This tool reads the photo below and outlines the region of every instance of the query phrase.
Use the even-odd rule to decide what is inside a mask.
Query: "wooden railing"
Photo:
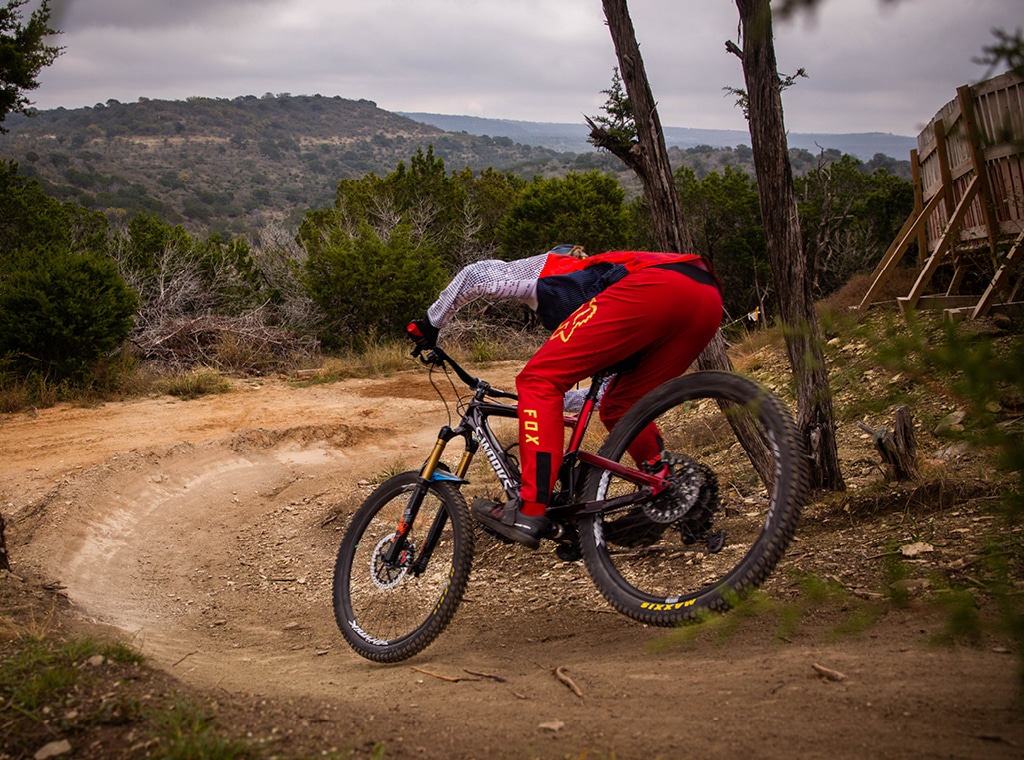
[[[957,88],[957,98],[946,104],[918,136],[918,147],[910,156],[915,192],[915,209],[875,270],[873,281],[860,306],[867,307],[914,241],[918,244],[920,273],[908,296],[898,299],[904,310],[916,308],[968,309],[972,317],[987,315],[997,297],[1006,293],[1019,258],[1024,258],[1024,79],[1011,72],[976,85]],[[960,289],[968,272],[978,267],[978,258],[964,252],[983,248],[991,280],[983,296],[960,294]],[[946,293],[925,295],[936,270],[944,263],[953,264],[953,274]],[[1014,240],[1006,254],[1002,242]]]

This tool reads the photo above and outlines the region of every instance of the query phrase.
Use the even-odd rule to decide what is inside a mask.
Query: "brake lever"
[[[412,356],[425,366],[443,366],[443,361],[433,348],[424,349],[418,345],[411,352]]]

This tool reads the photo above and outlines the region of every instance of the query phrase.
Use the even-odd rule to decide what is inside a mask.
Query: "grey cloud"
[[[247,12],[253,7],[269,7],[280,0],[52,0],[54,26],[65,31],[75,31],[98,27],[110,27],[137,30],[186,26],[207,20]]]
[[[599,110],[616,61],[598,0],[257,0],[65,0],[65,55],[40,75],[41,89],[32,92],[40,107],[76,107],[115,98],[260,95],[265,92],[317,93],[374,100],[389,110],[428,111],[526,120],[575,122]],[[789,73],[803,65],[811,75],[785,94],[787,126],[794,131],[889,131],[910,135],[954,94],[955,87],[985,75],[971,60],[990,39],[990,28],[1020,26],[1019,0],[903,0],[889,5],[877,0],[824,0],[815,16],[775,24],[780,70]],[[737,36],[737,10],[730,0],[634,0],[630,9],[664,124],[745,130],[745,122],[722,87],[743,85],[740,61],[725,52],[724,42]]]

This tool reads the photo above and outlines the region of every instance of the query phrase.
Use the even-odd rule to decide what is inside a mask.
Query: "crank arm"
[[[636,492],[605,500],[601,500],[581,503],[576,514],[581,515],[597,514],[618,509],[649,500],[653,494],[652,489],[646,487]]]

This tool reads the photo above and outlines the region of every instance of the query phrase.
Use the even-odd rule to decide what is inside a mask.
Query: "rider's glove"
[[[436,347],[439,329],[431,324],[429,319],[425,318],[411,321],[406,329],[408,335],[415,343],[413,351],[413,355],[418,355],[423,351],[428,351]]]

